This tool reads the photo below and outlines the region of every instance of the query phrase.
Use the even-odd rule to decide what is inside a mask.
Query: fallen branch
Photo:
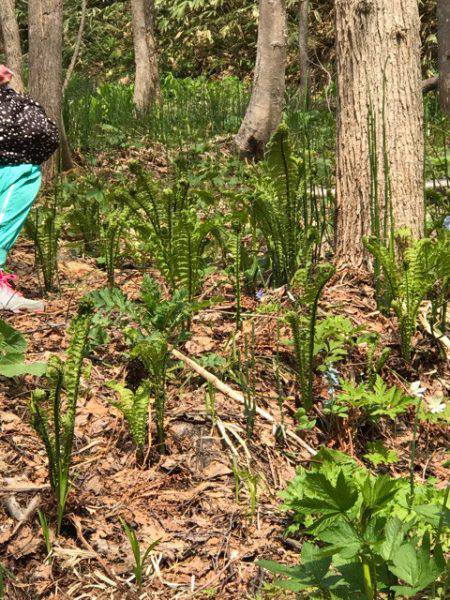
[[[40,485],[24,483],[19,483],[15,484],[11,484],[1,487],[0,488],[0,496],[5,495],[12,495],[16,493],[21,493],[34,492],[46,490],[50,488],[50,484],[40,484]]]
[[[175,349],[171,349],[171,353],[174,358],[181,361],[216,388],[218,390],[227,396],[244,405],[245,401],[242,393],[232,388],[190,358]],[[286,430],[286,435],[296,442],[309,452],[311,456],[315,456],[317,452],[295,433],[289,430]],[[258,414],[264,419],[274,425],[278,424],[275,418],[270,413],[258,407],[256,409]]]

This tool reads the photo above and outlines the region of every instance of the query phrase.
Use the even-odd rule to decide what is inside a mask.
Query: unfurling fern
[[[58,269],[57,259],[59,242],[61,232],[62,220],[62,216],[57,213],[56,202],[55,205],[49,208],[39,208],[32,212],[26,223],[26,231],[28,235],[34,243],[36,254],[36,263],[41,269],[45,291],[51,291],[55,289]]]
[[[305,410],[309,410],[313,402],[314,351],[318,304],[324,288],[335,272],[334,267],[330,264],[323,264],[318,266],[316,272],[312,273],[305,269],[299,270],[293,280],[293,290],[297,292],[296,310],[287,313],[286,318],[291,328],[295,355],[297,364],[297,373],[301,396],[301,402]]]
[[[128,210],[121,208],[116,208],[108,213],[104,218],[100,227],[100,237],[102,252],[104,258],[107,273],[108,287],[112,289],[115,285],[115,271],[117,259],[119,253],[121,237],[129,216]]]
[[[206,249],[216,233],[216,225],[214,221],[200,219],[194,206],[196,195],[189,188],[187,182],[180,182],[171,188],[163,188],[158,184],[138,165],[132,165],[132,170],[136,175],[136,187],[124,200],[134,215],[134,228],[139,234],[137,254],[147,255],[153,260],[172,290],[183,288],[187,290],[190,300],[198,293],[206,272],[207,262]]]
[[[159,332],[155,332],[154,334],[137,344],[132,351],[131,356],[140,360],[147,371],[151,387],[152,396],[154,397],[154,409],[156,421],[157,437],[160,452],[165,452],[165,430],[164,425],[166,397],[166,377],[169,359],[169,348],[166,337]]]
[[[289,132],[286,125],[281,125],[273,137],[268,147],[263,175],[258,184],[256,196],[252,197],[249,209],[265,240],[271,264],[272,274],[275,285],[281,285],[289,282],[299,268],[303,267],[312,254],[312,250],[319,240],[319,224],[312,206],[310,192],[313,187],[303,161],[293,157],[289,140]]]
[[[71,328],[71,338],[67,353],[67,358],[65,362],[55,357],[49,363],[47,374],[49,385],[48,389],[37,389],[32,394],[30,404],[31,417],[33,426],[43,441],[46,451],[48,460],[49,478],[57,503],[57,534],[60,530],[69,490],[69,471],[71,460],[77,403],[84,355],[91,322],[91,308],[90,304],[85,303],[80,306],[79,313],[72,323]]]
[[[135,392],[116,382],[110,382],[109,387],[118,393],[118,399],[111,401],[114,406],[122,412],[129,426],[133,440],[142,455],[147,440],[148,422],[148,409],[150,398],[150,382],[144,381]]]
[[[410,362],[412,353],[411,342],[416,329],[417,319],[420,307],[432,288],[449,277],[449,250],[443,245],[439,250],[430,239],[413,240],[409,235],[403,234],[400,241],[401,255],[396,261],[389,252],[378,242],[373,238],[365,238],[364,243],[367,249],[376,257],[382,270],[384,284],[392,299],[392,307],[398,319],[402,356],[406,361]]]

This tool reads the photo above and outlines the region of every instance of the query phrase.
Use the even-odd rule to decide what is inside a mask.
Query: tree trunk
[[[0,0],[0,22],[5,51],[7,66],[13,71],[14,75],[12,82],[12,86],[16,91],[21,93],[24,91],[23,76],[23,67],[21,45],[19,30],[15,12],[15,0]]]
[[[392,208],[395,230],[407,226],[415,237],[421,237],[424,227],[423,160],[424,151],[423,128],[422,87],[420,60],[420,22],[416,0],[336,0],[336,32],[339,99],[337,126],[337,158],[336,253],[338,265],[358,268],[365,265],[367,255],[363,250],[362,237],[371,233],[371,180],[368,115],[371,104],[377,128],[378,192],[380,215],[385,211],[385,192],[384,161],[388,165],[391,188]],[[386,143],[383,153],[383,127]]]
[[[438,14],[438,25],[439,69],[439,90],[440,104],[442,109],[445,114],[450,117],[450,0],[438,0],[437,12]]]
[[[259,21],[257,55],[252,94],[246,114],[239,130],[234,140],[235,144],[241,155],[249,157],[261,158],[266,144],[279,125],[281,119],[284,102],[285,84],[286,45],[287,22],[285,0],[259,0]]]
[[[144,114],[149,111],[155,101],[160,98],[160,90],[156,46],[153,23],[153,0],[131,0],[133,34],[136,70],[135,80],[134,103],[138,114]]]
[[[29,4],[29,65],[30,69],[29,86],[31,96],[44,107],[49,117],[57,123],[61,134],[64,134],[61,122],[62,98],[62,35],[63,13],[63,0],[31,0]],[[59,153],[57,153],[43,166],[44,181],[48,182],[52,180],[58,171]],[[64,136],[60,135],[63,142]]]
[[[308,35],[309,29],[308,25],[309,11],[309,0],[299,0],[299,24],[298,33],[299,55],[300,81],[300,96],[302,103],[306,106],[308,106],[309,100],[309,68],[308,45]]]

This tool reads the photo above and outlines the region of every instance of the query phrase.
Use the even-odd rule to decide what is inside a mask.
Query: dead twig
[[[217,389],[224,394],[242,404],[245,403],[244,397],[241,392],[233,389],[197,363],[177,350],[172,347],[171,353],[174,358],[183,362]],[[311,456],[315,456],[317,452],[295,433],[289,430],[286,430],[286,435],[303,447]],[[269,413],[257,406],[257,412],[263,419],[277,426],[277,420]]]

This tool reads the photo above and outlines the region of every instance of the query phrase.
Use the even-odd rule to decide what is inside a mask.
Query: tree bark
[[[336,31],[338,82],[337,155],[336,256],[338,265],[359,268],[365,266],[367,257],[362,244],[363,236],[371,233],[371,175],[369,155],[369,106],[372,106],[377,128],[378,190],[380,214],[383,215],[385,200],[384,158],[387,157],[391,187],[392,210],[395,230],[406,226],[416,238],[423,235],[424,219],[423,174],[423,157],[424,153],[422,91],[420,56],[420,22],[416,0],[336,0]],[[385,154],[383,150],[383,126],[385,131]]]
[[[64,130],[62,126],[62,36],[63,14],[63,0],[30,0],[29,5],[29,65],[30,69],[29,86],[31,96],[44,107],[48,115],[58,125],[61,135],[62,143],[64,143]],[[44,181],[48,183],[52,180],[58,171],[59,153],[57,153],[43,166]]]
[[[0,22],[3,40],[4,42],[7,65],[14,73],[14,77],[12,81],[12,86],[16,91],[21,93],[24,91],[23,76],[23,66],[21,44],[19,30],[15,12],[15,0],[0,0]]]
[[[441,108],[445,114],[450,117],[450,0],[438,0],[437,12],[438,16],[438,42],[439,64],[439,95]]]
[[[252,94],[244,119],[234,141],[235,145],[242,156],[257,158],[261,158],[266,144],[279,125],[281,119],[284,102],[285,84],[286,50],[287,19],[286,15],[285,0],[259,0],[259,20],[257,54]]]
[[[145,114],[150,110],[154,102],[160,98],[160,90],[156,46],[153,23],[153,0],[131,0],[133,36],[136,68],[134,98],[134,103],[138,114]]]
[[[303,104],[307,107],[309,100],[309,67],[308,44],[308,37],[309,29],[308,25],[309,15],[309,0],[299,0],[299,23],[298,34],[299,56],[300,80],[300,97]]]

